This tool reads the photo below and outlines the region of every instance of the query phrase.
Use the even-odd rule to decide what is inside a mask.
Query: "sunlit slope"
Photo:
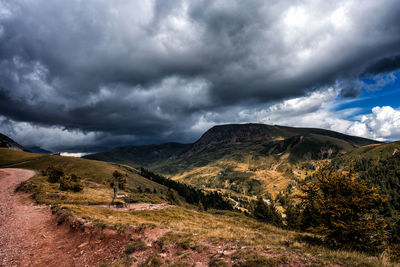
[[[216,126],[204,133],[201,138],[191,145],[173,144],[121,147],[107,152],[86,156],[90,158],[100,160],[125,163],[135,167],[142,166],[178,180],[208,188],[217,188],[230,190],[237,193],[252,195],[267,193],[274,195],[285,188],[295,180],[300,180],[309,174],[303,163],[323,159],[331,159],[337,156],[346,154],[357,148],[365,145],[378,144],[379,142],[363,138],[346,135],[336,132],[321,129],[288,127],[259,124],[237,124]]]
[[[400,141],[378,145],[373,145],[359,148],[346,155],[334,159],[331,164],[338,168],[348,165],[352,165],[359,175],[360,179],[365,180],[369,185],[379,187],[382,193],[388,196],[385,212],[388,216],[392,218],[400,224],[400,145]],[[400,242],[400,236],[398,238]]]
[[[158,189],[164,189],[166,188],[141,176],[132,169],[119,164],[116,164],[100,161],[89,160],[80,158],[38,154],[13,150],[4,148],[0,148],[0,168],[4,167],[21,168],[35,170],[38,174],[49,166],[61,167],[67,176],[73,173],[89,181],[95,182],[99,184],[103,183],[106,179],[112,177],[112,172],[118,170],[127,174],[128,186],[132,188],[140,187],[143,189],[148,188],[152,190],[155,188]]]
[[[366,145],[380,143],[373,140],[347,135],[332,131],[322,129],[308,128],[298,128],[272,125],[258,124],[234,124],[232,125],[222,125],[213,127],[203,134],[199,140],[192,144],[167,143],[159,145],[131,146],[119,147],[109,151],[85,156],[86,158],[114,162],[125,163],[137,167],[139,166],[150,167],[157,165],[167,165],[171,162],[179,162],[187,166],[186,161],[190,164],[203,165],[217,157],[220,158],[233,150],[226,150],[226,145],[234,145],[235,148],[242,149],[237,145],[246,144],[254,147],[255,152],[259,151],[256,146],[261,144],[268,148],[275,147],[274,151],[270,152],[278,153],[285,149],[290,149],[296,142],[303,143],[303,138],[307,136],[306,141],[314,138],[317,147],[310,156],[318,158],[320,155],[322,158],[324,153],[318,153],[317,149],[324,146],[337,148],[334,152],[338,153],[341,151],[347,152],[357,147]],[[202,157],[190,160],[189,159],[205,152],[217,154],[209,159]],[[268,154],[269,151],[263,151],[262,155]]]
[[[234,257],[246,257],[245,253],[258,254],[265,251],[281,261],[289,264],[293,259],[295,263],[301,260],[307,262],[311,261],[317,265],[324,265],[335,264],[342,265],[350,263],[356,266],[365,266],[366,264],[379,265],[379,258],[360,253],[332,250],[311,245],[302,240],[303,234],[277,228],[257,221],[240,213],[218,210],[210,210],[206,212],[199,212],[196,207],[184,205],[175,205],[162,210],[129,212],[113,210],[99,204],[109,203],[111,199],[111,189],[102,183],[104,179],[110,177],[112,172],[117,169],[128,174],[131,189],[139,186],[156,188],[161,191],[167,189],[138,175],[133,169],[121,165],[97,161],[58,156],[41,155],[4,149],[0,149],[0,167],[8,166],[31,169],[38,171],[38,176],[30,179],[29,184],[35,187],[33,191],[35,199],[41,203],[51,204],[55,210],[61,210],[65,213],[80,220],[89,221],[99,226],[110,226],[114,228],[138,226],[142,229],[149,226],[149,230],[156,227],[183,234],[190,242],[191,246],[196,247],[207,245],[208,249],[214,253],[213,247],[220,246],[238,250]],[[61,166],[67,174],[74,173],[82,177],[85,183],[85,188],[80,193],[61,191],[57,184],[50,184],[46,177],[40,176],[40,171],[50,165]],[[173,235],[174,239],[170,241],[179,245],[183,242],[178,235]],[[246,168],[247,164],[245,157],[242,164],[238,166],[239,170]],[[158,193],[150,193],[161,201],[168,201],[161,198]],[[132,196],[143,196],[139,193],[131,192]],[[270,166],[270,162],[264,162],[266,166]],[[250,158],[247,162],[251,162],[255,160]],[[161,235],[158,240],[163,240]],[[265,261],[265,265],[270,261]]]
[[[381,159],[388,158],[395,155],[396,153],[400,152],[400,140],[395,142],[380,144],[374,144],[366,146],[361,147],[354,150],[350,153],[344,156],[344,158],[358,158],[363,157],[361,158]]]

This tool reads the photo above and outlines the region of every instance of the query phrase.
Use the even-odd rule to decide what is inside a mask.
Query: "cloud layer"
[[[306,105],[305,112],[311,113],[319,108],[311,103],[294,103],[296,99],[332,88],[329,92],[337,97],[357,97],[365,85],[357,79],[391,72],[400,68],[400,5],[395,1],[321,1],[197,1],[170,0],[162,1],[90,1],[0,0],[0,114],[3,118],[0,131],[11,133],[24,143],[39,143],[47,148],[76,150],[73,143],[82,144],[86,150],[95,150],[128,143],[156,143],[166,141],[192,141],[206,125],[222,122],[242,122],[246,112],[257,112],[246,118],[265,122],[267,114],[258,114],[257,110],[286,109],[286,121],[290,122],[290,106]],[[391,80],[388,76],[376,82],[376,89]],[[326,99],[315,100],[321,105]],[[13,129],[22,125],[25,130]],[[293,121],[294,126],[304,123]],[[59,140],[71,140],[70,144]],[[23,137],[18,131],[27,133]]]

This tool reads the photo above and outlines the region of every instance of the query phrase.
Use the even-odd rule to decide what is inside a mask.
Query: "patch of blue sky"
[[[360,81],[363,85],[361,90],[362,90],[361,96],[354,98],[337,98],[334,111],[353,110],[355,111],[350,114],[348,120],[355,116],[370,113],[372,108],[379,106],[389,106],[396,109],[400,107],[400,71],[392,73],[374,76],[360,79]]]

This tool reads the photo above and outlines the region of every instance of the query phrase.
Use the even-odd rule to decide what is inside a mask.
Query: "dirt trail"
[[[117,207],[103,204],[99,205],[89,205],[87,206],[96,207],[102,207],[109,208],[116,211],[125,211],[132,212],[136,211],[153,210],[159,210],[170,207],[172,206],[166,203],[160,204],[142,203],[138,203],[140,204],[127,204],[127,206],[123,207]]]
[[[52,215],[49,207],[41,205],[35,205],[33,201],[27,193],[15,193],[15,188],[22,182],[36,174],[32,171],[19,169],[0,169],[0,266],[94,266],[103,261],[109,259],[118,258],[122,253],[128,237],[119,234],[111,230],[87,232],[80,230],[71,229],[69,225],[57,225],[57,221],[56,217]]]

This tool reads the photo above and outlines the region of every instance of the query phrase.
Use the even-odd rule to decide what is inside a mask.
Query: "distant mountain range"
[[[203,134],[197,141],[192,144],[170,143],[155,145],[133,146],[126,146],[118,147],[109,151],[88,155],[84,158],[106,161],[118,162],[132,165],[136,167],[142,166],[149,167],[156,165],[165,160],[170,160],[180,162],[194,158],[202,154],[213,152],[229,147],[234,147],[239,149],[252,144],[256,146],[262,145],[264,149],[260,153],[269,155],[289,152],[293,153],[292,160],[329,158],[338,154],[345,154],[358,147],[367,145],[381,143],[377,141],[364,138],[347,135],[332,131],[314,128],[298,128],[274,125],[274,126],[262,124],[233,124],[229,125],[222,125],[213,127]]]
[[[29,146],[25,148],[28,148],[26,149],[33,153],[44,154],[51,154],[54,152],[47,150],[46,150],[38,146]]]
[[[135,167],[144,167],[175,179],[212,188],[223,188],[239,192],[247,191],[256,194],[264,192],[275,192],[270,188],[285,187],[295,178],[303,175],[302,165],[311,160],[331,159],[339,155],[344,155],[362,146],[377,144],[381,142],[322,129],[312,128],[298,128],[274,125],[256,124],[232,124],[216,126],[208,130],[195,142],[191,144],[169,143],[157,145],[133,146],[118,147],[109,151],[85,156],[84,158],[126,164]]]

